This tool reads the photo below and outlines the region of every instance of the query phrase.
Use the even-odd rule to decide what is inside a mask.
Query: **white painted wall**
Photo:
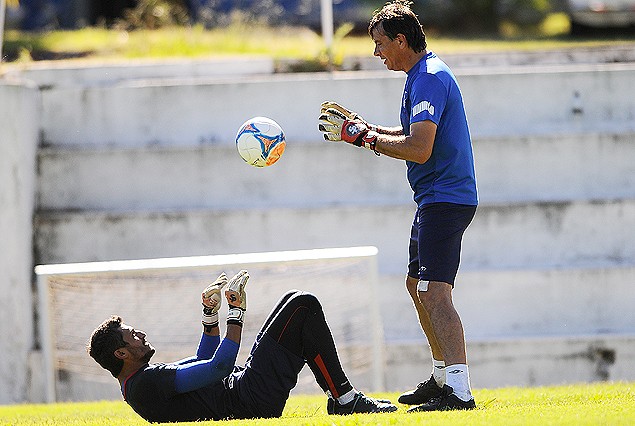
[[[0,82],[0,260],[0,343],[0,404],[25,401],[29,392],[28,361],[33,342],[33,320],[31,286],[33,260],[32,253],[32,222],[36,184],[35,158],[38,139],[39,107],[39,92],[32,86],[7,84]]]
[[[545,337],[554,338],[569,336],[601,336],[630,335],[635,338],[635,329],[632,322],[624,319],[630,317],[634,298],[632,288],[635,278],[635,265],[594,267],[563,268],[487,270],[481,269],[476,270],[462,269],[457,279],[454,301],[463,321],[467,340],[473,342]],[[392,291],[391,306],[383,309],[384,334],[387,341],[393,345],[402,342],[419,341],[425,346],[425,340],[417,323],[414,310],[406,308],[411,303],[405,291],[404,277],[400,274],[385,277],[385,290]],[[406,309],[394,309],[395,304]]]
[[[319,103],[326,98],[339,100],[376,122],[396,124],[404,76],[388,72],[210,77],[200,75],[167,81],[162,70],[137,69],[136,81],[119,81],[126,72],[114,68],[115,82],[99,70],[89,69],[86,86],[73,84],[82,74],[75,70],[29,74],[41,85],[41,118],[34,89],[1,88],[2,172],[12,175],[4,160],[18,155],[4,142],[17,134],[29,143],[22,147],[29,158],[11,160],[32,171],[39,127],[47,147],[39,151],[37,189],[34,249],[39,263],[197,255],[360,245],[378,245],[381,280],[396,299],[384,312],[384,326],[391,345],[415,345],[418,355],[393,375],[409,379],[419,360],[428,372],[425,344],[403,286],[408,234],[414,208],[406,181],[404,163],[350,147],[322,142],[316,125]],[[582,350],[589,354],[599,338],[620,354],[609,377],[623,379],[631,377],[623,365],[634,357],[627,349],[635,330],[617,318],[629,315],[630,288],[635,281],[635,244],[630,231],[635,228],[635,117],[635,65],[585,65],[483,72],[457,70],[474,136],[481,203],[477,217],[465,236],[462,264],[456,295],[475,365],[473,371],[476,386],[551,383],[552,373],[568,366],[563,361]],[[267,170],[250,168],[239,159],[233,147],[234,131],[246,118],[266,114],[283,124],[289,146],[281,161]],[[13,229],[13,223],[22,219],[29,226],[34,195],[1,188],[0,195],[24,200],[14,205],[28,210],[26,216],[2,212],[1,232],[8,229],[16,240],[31,243],[31,228]],[[33,343],[29,287],[18,303],[8,302],[30,326],[16,346],[27,352]],[[597,362],[585,354],[572,370],[563,371],[558,379],[594,380]],[[493,377],[491,360],[514,353],[508,364],[519,374]],[[9,265],[18,269],[31,267],[31,245]],[[33,94],[32,105],[19,107],[23,93]],[[2,368],[19,368],[23,360],[2,361]],[[610,285],[611,297],[600,300],[598,292]],[[33,379],[37,381],[37,359],[32,357]],[[546,347],[533,344],[531,339],[542,339]],[[537,353],[549,360],[536,362]]]
[[[43,61],[26,64],[3,64],[3,72],[6,78],[32,81],[42,88],[63,87],[83,85],[90,86],[110,86],[115,85],[122,81],[141,81],[151,79],[189,79],[199,77],[210,77],[221,78],[231,76],[257,74],[271,74],[274,70],[274,62],[272,58],[266,57],[253,57],[242,56],[221,58],[181,60],[177,59],[163,59],[158,61],[153,59],[132,59],[125,61],[97,62],[93,60],[83,61]]]
[[[536,386],[587,383],[607,380],[612,381],[635,381],[635,374],[632,366],[635,361],[635,338],[631,335],[585,335],[581,336],[536,337],[517,339],[513,338],[467,342],[468,361],[470,366],[470,376],[472,387],[476,389],[483,388]],[[387,347],[387,371],[392,372],[386,376],[386,389],[397,392],[404,390],[404,382],[413,386],[421,380],[429,377],[431,369],[431,359],[423,347],[409,344],[394,344]],[[487,401],[476,401],[483,404]]]
[[[291,208],[275,207],[207,210],[203,209],[173,211],[125,212],[66,212],[39,214],[37,224],[38,232],[35,243],[40,262],[51,263],[182,256],[373,245],[379,248],[379,269],[382,274],[404,273],[407,260],[407,244],[415,205],[343,205],[334,206]],[[635,263],[635,246],[631,230],[635,229],[635,199],[608,202],[582,201],[538,204],[534,203],[481,205],[474,220],[464,238],[461,265],[468,270],[521,269],[623,265]]]
[[[398,115],[404,81],[404,73],[380,72],[351,72],[241,77],[231,80],[200,79],[183,84],[179,82],[151,81],[124,83],[111,87],[71,87],[53,88],[43,92],[43,137],[47,144],[62,145],[141,147],[151,145],[179,146],[232,145],[237,128],[248,118],[259,115],[271,117],[283,125],[289,144],[322,141],[316,124],[320,103],[325,99],[338,100],[363,115],[367,120],[387,125],[398,125]],[[618,133],[635,131],[635,87],[631,84],[635,77],[635,64],[613,64],[544,68],[521,71],[456,72],[464,96],[473,137],[546,135],[551,134]]]
[[[39,202],[42,209],[137,210],[179,210],[183,207],[217,209],[316,206],[346,204],[412,204],[412,193],[405,180],[404,162],[335,143],[289,143],[281,161],[267,169],[258,169],[243,163],[232,145],[213,145],[174,147],[146,147],[119,149],[96,147],[55,147],[39,150]],[[480,201],[485,204],[515,202],[635,198],[635,133],[610,134],[593,133],[535,137],[476,138],[474,144]]]

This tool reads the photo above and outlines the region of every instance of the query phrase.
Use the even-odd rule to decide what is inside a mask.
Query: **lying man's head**
[[[93,331],[87,349],[90,356],[101,366],[112,374],[116,378],[119,376],[124,366],[124,360],[141,363],[147,363],[155,353],[155,349],[145,340],[146,334],[123,323],[122,317],[117,316],[113,316],[101,324],[98,328]]]

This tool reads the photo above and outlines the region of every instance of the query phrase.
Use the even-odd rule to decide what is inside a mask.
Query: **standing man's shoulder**
[[[448,65],[431,50],[426,56],[425,64],[424,71],[428,74],[436,76],[440,80],[445,83],[452,81],[457,81],[453,73]]]

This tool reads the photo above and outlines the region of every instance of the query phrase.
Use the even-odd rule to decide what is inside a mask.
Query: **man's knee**
[[[294,304],[311,308],[317,308],[321,309],[321,304],[318,298],[314,294],[310,292],[297,290],[292,290],[295,292],[292,297]]]
[[[289,300],[289,299],[293,297],[297,294],[301,293],[301,291],[297,289],[292,289],[288,291],[282,295],[281,299]]]
[[[300,296],[307,305],[308,306],[317,307],[321,310],[321,303],[317,297],[317,296],[310,292],[303,292]]]
[[[431,281],[426,283],[423,286],[421,282],[418,283],[417,291],[419,299],[426,309],[447,306],[452,306],[452,286],[447,283],[436,281]]]

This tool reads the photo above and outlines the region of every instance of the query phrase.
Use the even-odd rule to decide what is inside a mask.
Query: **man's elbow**
[[[229,376],[232,372],[234,367],[234,364],[229,362],[222,362],[220,363],[219,363],[215,366],[216,374],[221,377],[225,377]]]

